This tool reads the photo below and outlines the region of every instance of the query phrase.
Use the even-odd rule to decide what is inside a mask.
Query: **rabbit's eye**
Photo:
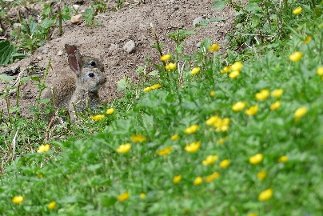
[[[89,73],[88,76],[92,78],[95,76],[94,73]]]
[[[94,67],[95,65],[96,67],[96,62],[92,60],[92,61],[89,62],[89,65]]]

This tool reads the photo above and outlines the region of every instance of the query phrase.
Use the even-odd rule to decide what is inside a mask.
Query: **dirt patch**
[[[143,3],[135,4],[129,4],[120,10],[113,12],[108,12],[97,16],[98,25],[94,27],[88,27],[83,24],[80,25],[64,24],[64,36],[54,38],[41,47],[32,55],[21,61],[0,69],[0,73],[12,68],[20,67],[23,72],[33,61],[41,68],[45,68],[50,60],[53,70],[50,70],[47,81],[50,83],[54,80],[72,73],[67,63],[67,56],[64,51],[64,44],[73,44],[78,45],[82,54],[101,58],[105,67],[105,72],[108,80],[100,93],[100,95],[104,101],[108,102],[117,97],[116,83],[122,78],[128,77],[136,81],[136,75],[135,70],[139,65],[143,65],[148,57],[156,61],[159,57],[157,51],[151,47],[155,42],[151,34],[151,29],[150,24],[153,23],[155,27],[160,40],[164,45],[165,52],[170,52],[175,45],[168,39],[167,34],[178,29],[194,30],[195,33],[188,38],[185,42],[185,52],[191,52],[196,49],[196,45],[206,37],[223,45],[225,44],[225,36],[232,24],[233,16],[233,12],[229,7],[219,11],[212,7],[212,0],[147,0]],[[34,103],[37,93],[37,89],[35,85],[29,82],[22,89],[22,99],[20,102],[21,107],[25,110]],[[192,21],[199,17],[206,19],[212,19],[216,18],[219,21],[211,22],[206,26],[194,27]],[[130,40],[135,41],[135,48],[134,52],[129,53],[123,50],[123,46]],[[0,105],[2,110],[5,106],[5,102],[1,98]],[[5,88],[5,83],[0,83],[0,92]],[[15,100],[13,95],[12,102]]]

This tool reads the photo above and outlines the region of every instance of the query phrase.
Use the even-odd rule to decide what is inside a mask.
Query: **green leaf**
[[[12,57],[13,55],[16,51],[15,47],[12,45],[11,45],[9,41],[5,40],[6,41],[0,41],[0,65],[4,65],[9,64],[12,60],[13,59]]]

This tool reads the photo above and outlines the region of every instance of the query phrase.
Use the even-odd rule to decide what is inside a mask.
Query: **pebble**
[[[63,51],[61,50],[59,50],[57,54],[59,56],[63,55]]]
[[[77,24],[81,23],[82,19],[82,14],[78,14],[76,15],[71,17],[71,20],[70,20],[72,24]]]
[[[126,43],[125,44],[123,47],[124,50],[128,53],[129,53],[129,54],[134,52],[136,47],[135,42],[132,40],[131,40]]]
[[[204,20],[203,17],[200,16],[200,17],[195,18],[193,21],[193,26],[196,27],[197,26]]]

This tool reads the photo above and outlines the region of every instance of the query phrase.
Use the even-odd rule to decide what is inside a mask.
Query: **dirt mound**
[[[48,81],[50,84],[53,79],[58,79],[64,74],[71,74],[72,72],[69,68],[67,62],[67,57],[64,51],[64,44],[73,44],[78,45],[82,54],[89,55],[102,58],[105,68],[105,72],[108,80],[105,86],[100,93],[103,100],[108,101],[117,97],[116,82],[125,77],[136,79],[135,69],[140,65],[143,65],[148,56],[157,61],[158,55],[157,51],[151,47],[155,42],[151,34],[151,22],[155,27],[160,40],[164,45],[165,52],[171,51],[174,45],[168,38],[167,34],[178,29],[194,30],[195,33],[188,38],[185,42],[185,52],[190,52],[196,49],[196,45],[205,38],[209,38],[221,44],[224,44],[224,38],[232,23],[233,13],[230,7],[220,11],[212,7],[212,1],[208,0],[146,0],[145,3],[135,4],[130,4],[118,11],[99,14],[96,18],[99,25],[92,27],[88,27],[83,24],[79,25],[73,25],[67,22],[64,26],[64,35],[53,39],[47,42],[44,46],[39,48],[33,55],[21,61],[0,69],[0,73],[10,68],[14,68],[20,66],[23,72],[32,62],[36,62],[39,67],[45,68],[50,59],[53,70],[49,71]],[[22,87],[22,97],[21,105],[24,109],[34,102],[37,94],[37,89],[34,85],[30,83]],[[216,18],[217,22],[211,22],[206,26],[194,27],[192,23],[201,19],[208,20]],[[135,43],[135,50],[130,53],[126,52],[123,48],[125,44],[131,40]],[[0,90],[4,90],[4,84],[0,84]],[[5,102],[1,101],[0,106],[4,107]]]

